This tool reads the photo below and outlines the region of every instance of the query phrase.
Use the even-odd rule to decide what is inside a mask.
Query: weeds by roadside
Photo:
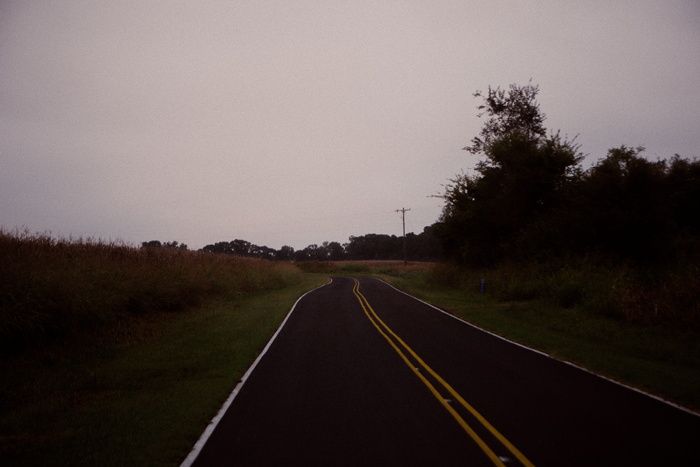
[[[426,279],[432,284],[479,291],[483,281],[484,293],[501,301],[546,300],[563,309],[578,307],[590,312],[630,322],[644,324],[665,324],[700,329],[700,270],[695,266],[683,266],[671,271],[657,271],[654,275],[622,265],[613,266],[600,264],[592,261],[579,260],[566,262],[516,264],[512,263],[489,269],[469,269],[447,264],[437,265]]]
[[[44,235],[6,233],[0,231],[0,352],[5,354],[55,341],[117,323],[122,320],[156,311],[174,312],[197,305],[207,298],[226,295],[241,296],[257,291],[278,288],[299,280],[300,272],[291,264],[170,249],[143,249],[121,244],[79,240],[72,241],[55,239]]]
[[[378,274],[401,275],[430,270],[437,263],[420,261],[413,261],[406,264],[402,261],[392,260],[343,260],[339,261],[305,261],[294,263],[305,272],[345,275]]]

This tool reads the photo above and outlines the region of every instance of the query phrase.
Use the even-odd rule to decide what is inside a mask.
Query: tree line
[[[394,235],[372,233],[358,236],[350,236],[348,242],[342,244],[336,241],[325,241],[320,244],[311,244],[302,249],[295,250],[292,246],[285,245],[278,249],[256,244],[240,239],[216,242],[205,246],[199,250],[200,252],[248,257],[270,260],[293,261],[328,261],[351,260],[398,260],[403,259],[403,237]],[[427,226],[420,234],[406,233],[406,242],[409,260],[417,261],[436,260],[442,258],[442,245],[435,232],[435,226]],[[142,242],[141,248],[163,248],[183,250],[187,250],[187,245],[176,241],[163,242],[156,240]]]
[[[700,226],[700,161],[679,156],[653,161],[643,158],[644,148],[622,146],[610,149],[605,157],[586,170],[582,166],[583,155],[575,141],[562,137],[559,132],[548,132],[544,125],[545,117],[536,100],[539,88],[531,83],[523,86],[511,85],[509,89],[491,88],[485,93],[476,92],[475,96],[482,99],[479,117],[486,117],[481,131],[464,150],[481,158],[472,174],[463,174],[454,178],[444,192],[445,205],[439,222],[433,226],[447,256],[463,263],[482,266],[496,264],[505,260],[544,260],[552,258],[591,255],[637,265],[655,265],[698,258]]]
[[[270,260],[317,261],[362,260],[398,260],[403,258],[402,253],[403,238],[395,235],[379,234],[371,234],[350,236],[348,242],[342,244],[336,241],[325,241],[320,244],[311,244],[302,249],[295,250],[293,247],[286,245],[277,250],[266,246],[260,246],[244,240],[223,241],[204,246],[201,251],[205,252],[261,258]],[[441,257],[441,244],[435,233],[433,226],[428,226],[420,234],[410,233],[405,234],[409,260],[435,260]]]

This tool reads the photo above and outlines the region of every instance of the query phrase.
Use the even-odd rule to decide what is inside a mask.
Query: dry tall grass
[[[402,261],[394,260],[343,260],[339,261],[302,261],[296,263],[299,268],[306,272],[343,275],[344,274],[386,274],[398,276],[416,272],[429,271],[434,267],[436,263],[423,261],[413,261],[406,264]]]
[[[700,270],[693,264],[679,265],[671,270],[650,272],[637,270],[624,265],[610,265],[599,261],[573,260],[565,264],[553,262],[538,264],[504,264],[488,270],[473,270],[446,264],[437,265],[431,273],[430,280],[437,284],[475,291],[479,291],[481,278],[485,280],[485,292],[503,301],[520,301],[538,299],[549,300],[563,308],[579,307],[626,321],[647,324],[665,323],[700,331]]]
[[[169,249],[140,249],[128,245],[86,240],[58,240],[45,235],[22,233],[12,234],[0,231],[0,350],[4,353],[64,337],[74,333],[84,333],[106,324],[152,311],[176,311],[196,305],[208,297],[227,295],[242,295],[283,286],[298,281],[302,273],[290,264]]]

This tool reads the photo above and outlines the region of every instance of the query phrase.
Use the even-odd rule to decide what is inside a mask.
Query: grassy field
[[[298,296],[325,281],[325,277],[308,275],[295,285],[238,300],[221,299],[175,315],[154,314],[134,325],[131,334],[141,336],[138,340],[109,347],[84,349],[77,347],[49,350],[3,363],[2,373],[13,377],[4,379],[0,387],[3,405],[0,426],[1,433],[0,456],[9,465],[175,465],[182,460],[242,375],[271,336]]]
[[[114,328],[134,317],[146,315],[154,311],[176,312],[193,307],[212,297],[240,297],[262,290],[275,289],[299,280],[299,271],[292,264],[199,253],[167,248],[142,249],[120,244],[107,244],[98,242],[57,240],[43,235],[11,235],[0,231],[0,354],[6,355],[56,342],[71,340],[77,336],[84,337],[102,329]]]
[[[273,333],[299,294],[325,282],[325,275],[304,274],[292,265],[174,251],[145,251],[124,246],[82,242],[59,242],[43,237],[22,237],[0,236],[1,273],[7,284],[0,286],[3,338],[12,338],[13,346],[4,345],[0,367],[0,455],[3,465],[176,465],[182,460],[245,371]],[[195,295],[189,298],[180,288]]]
[[[558,294],[542,298],[532,294],[501,294],[489,291],[489,282],[485,294],[479,292],[479,280],[475,275],[470,283],[445,281],[444,272],[435,272],[428,268],[415,267],[411,270],[395,269],[392,273],[379,275],[395,286],[444,309],[474,324],[508,338],[548,353],[559,359],[571,361],[601,374],[647,391],[696,410],[700,409],[700,341],[697,330],[675,324],[653,324],[632,321],[603,312],[597,312],[581,300],[571,301],[558,299]]]
[[[341,261],[311,261],[298,263],[298,267],[306,272],[332,274],[340,275],[367,274],[404,275],[416,272],[431,270],[436,264],[432,262],[409,262],[405,265],[403,261],[391,260],[343,260]]]

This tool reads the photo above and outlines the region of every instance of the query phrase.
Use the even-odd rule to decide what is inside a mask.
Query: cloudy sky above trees
[[[475,165],[474,157],[461,150],[480,129],[472,92],[493,85],[534,82],[541,86],[540,102],[550,128],[578,138],[589,165],[617,145],[645,146],[648,159],[700,156],[700,4],[696,1],[425,1],[399,2],[327,1],[5,1],[0,2],[0,226],[6,230],[51,231],[55,235],[89,236],[135,243],[150,239],[179,240],[197,248],[211,242],[239,238],[277,248],[286,243],[298,248],[325,240],[345,241],[353,234],[402,232],[397,208],[408,207],[407,230],[418,232],[439,218],[442,202],[429,196],[439,192],[450,177]]]

